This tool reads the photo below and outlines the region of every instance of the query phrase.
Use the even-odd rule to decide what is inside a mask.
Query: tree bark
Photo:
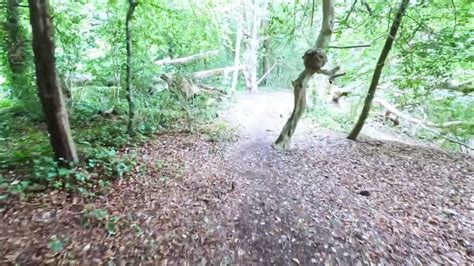
[[[133,95],[132,80],[132,40],[131,23],[135,9],[138,4],[137,0],[128,0],[129,5],[125,23],[126,27],[126,47],[127,53],[126,76],[126,88],[127,96],[126,96],[129,107],[129,118],[128,123],[127,130],[130,135],[134,135],[134,118],[136,109]]]
[[[325,50],[328,46],[329,43],[331,39],[334,28],[334,0],[323,0],[322,6],[323,12],[323,19],[321,29],[318,36],[315,44],[315,48],[320,48]]]
[[[39,94],[46,120],[52,146],[56,159],[61,159],[73,163],[77,163],[78,159],[75,146],[71,134],[67,111],[61,90],[59,86],[57,73],[55,66],[55,55],[54,53],[55,47],[53,39],[53,25],[51,20],[49,0],[29,0],[30,22],[32,27],[33,43],[33,51],[35,56],[36,76]]]
[[[307,104],[306,101],[306,88],[307,84],[311,78],[312,74],[307,74],[306,71],[302,71],[296,80],[292,82],[294,89],[294,108],[290,117],[284,126],[278,138],[273,146],[274,148],[282,150],[286,150],[290,148],[291,140],[297,125],[303,114],[306,109]]]
[[[25,46],[26,40],[22,26],[20,22],[20,14],[18,6],[21,2],[21,0],[7,0],[6,8],[7,18],[5,25],[8,36],[6,40],[7,50],[7,57],[11,73],[11,80],[14,96],[20,99],[24,97],[27,92],[25,92],[25,87],[28,86],[26,76],[27,69],[26,60],[27,55]]]
[[[365,99],[363,108],[357,122],[347,138],[351,140],[356,140],[358,136],[364,125],[369,113],[381,75],[386,59],[392,47],[395,38],[399,28],[403,16],[409,3],[409,0],[402,0],[396,15],[392,23],[390,31],[383,48],[375,69],[368,91],[367,95]]]
[[[313,72],[305,70],[301,72],[296,80],[292,82],[294,89],[294,108],[292,113],[282,130],[279,136],[273,145],[274,149],[285,150],[290,148],[291,138],[295,131],[296,127],[306,108],[306,91],[307,85],[313,74]],[[323,20],[321,28],[314,47],[323,49],[327,47],[332,36],[334,25],[334,0],[323,0],[323,6],[322,10],[323,16]]]

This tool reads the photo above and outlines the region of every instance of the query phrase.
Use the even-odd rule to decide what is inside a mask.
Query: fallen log
[[[243,65],[238,65],[240,66],[233,66],[220,68],[207,70],[203,71],[196,72],[192,74],[192,77],[196,79],[202,79],[214,76],[220,75],[224,75],[228,74],[237,70],[241,70],[243,67]]]
[[[163,80],[168,84],[168,89],[178,94],[178,95],[182,95],[185,99],[189,99],[193,97],[195,94],[199,93],[200,88],[196,85],[195,85],[193,81],[187,78],[180,75],[175,75],[163,74],[159,77]]]
[[[198,94],[202,92],[206,92],[215,93],[222,95],[224,95],[228,93],[224,90],[206,85],[202,84],[196,83],[192,79],[179,75],[165,74],[161,74],[160,78],[167,83],[169,90],[184,96],[185,99],[189,99]]]
[[[380,98],[374,98],[374,102],[379,104],[389,111],[391,113],[409,122],[430,127],[440,128],[444,128],[461,125],[474,125],[474,123],[470,122],[462,121],[451,121],[440,124],[437,124],[432,122],[419,119],[410,116],[400,111],[394,106],[390,104],[385,100]]]
[[[437,136],[453,143],[455,143],[470,150],[474,150],[474,148],[465,143],[462,142],[455,139],[450,138],[439,132],[442,128],[450,127],[452,126],[464,124],[469,125],[474,125],[474,123],[467,122],[461,121],[453,121],[447,122],[440,124],[436,124],[429,121],[421,120],[410,116],[400,111],[383,99],[379,98],[374,98],[374,103],[377,103],[384,107],[389,112],[395,115],[399,118],[401,118],[409,122],[414,123],[423,128],[430,131]]]
[[[180,64],[184,64],[189,62],[208,57],[217,55],[219,52],[219,50],[211,50],[213,51],[209,51],[196,54],[174,59],[170,58],[167,58],[155,61],[155,64],[160,65]]]

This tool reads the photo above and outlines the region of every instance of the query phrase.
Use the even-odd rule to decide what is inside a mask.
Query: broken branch
[[[410,116],[400,111],[383,99],[379,98],[374,98],[374,102],[379,104],[389,111],[390,112],[403,119],[409,122],[426,126],[426,127],[445,128],[460,125],[469,125],[474,124],[474,123],[471,123],[463,121],[453,121],[447,122],[440,124],[436,124],[432,122],[428,121],[421,120]]]
[[[336,78],[346,75],[346,72],[341,72],[343,73],[340,73],[332,75],[329,76],[329,82],[332,83]]]
[[[276,67],[276,63],[275,63],[257,82],[257,86],[264,80],[265,80],[272,70]]]

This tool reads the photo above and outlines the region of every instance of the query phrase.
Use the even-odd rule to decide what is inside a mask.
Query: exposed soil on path
[[[302,121],[295,134],[294,146],[290,151],[280,152],[272,149],[271,144],[291,112],[293,98],[289,92],[237,95],[236,105],[221,116],[239,129],[237,141],[231,144],[215,142],[204,134],[170,134],[159,136],[140,150],[140,165],[146,166],[144,172],[137,169],[133,176],[113,185],[110,192],[91,198],[55,192],[39,195],[25,202],[8,202],[0,215],[0,263],[76,262],[89,263],[151,263],[159,261],[164,264],[275,264],[279,265],[338,264],[446,264],[469,265],[474,263],[474,171],[471,157],[422,147],[375,140],[348,141],[341,134],[315,128],[307,121]],[[51,249],[52,235],[64,245],[59,252]],[[105,218],[95,214],[96,210],[105,210]]]
[[[295,133],[293,149],[286,152],[275,151],[270,146],[292,110],[292,94],[279,92],[240,96],[239,103],[231,113],[242,126],[244,139],[237,143],[229,154],[239,178],[241,208],[237,225],[240,241],[245,248],[248,259],[280,264],[334,263],[343,265],[357,262],[400,263],[443,263],[466,264],[473,262],[474,216],[474,184],[472,158],[461,155],[451,155],[442,151],[390,142],[367,140],[356,143],[345,139],[343,135],[312,127],[304,118]]]

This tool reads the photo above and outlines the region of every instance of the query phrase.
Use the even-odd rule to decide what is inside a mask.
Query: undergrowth
[[[53,155],[45,124],[41,116],[33,117],[17,111],[22,109],[15,103],[6,99],[0,100],[0,201],[12,195],[27,196],[30,192],[48,189],[58,189],[78,192],[85,196],[89,196],[108,187],[111,181],[123,177],[132,172],[137,163],[136,148],[156,132],[169,130],[176,127],[189,127],[195,124],[209,122],[216,117],[218,101],[210,94],[200,94],[185,102],[169,91],[163,91],[152,95],[145,94],[136,96],[137,111],[136,122],[136,134],[132,137],[126,133],[127,113],[127,106],[123,99],[112,99],[106,96],[106,91],[90,88],[87,97],[73,97],[74,101],[70,108],[70,120],[73,136],[81,161],[79,165],[72,167],[66,167],[52,159]],[[87,94],[81,89],[81,95]]]
[[[349,131],[353,123],[352,118],[353,117],[346,112],[342,110],[338,110],[334,103],[329,103],[323,100],[316,96],[314,96],[311,105],[308,109],[307,115],[319,125],[319,126],[332,129],[344,132]]]

